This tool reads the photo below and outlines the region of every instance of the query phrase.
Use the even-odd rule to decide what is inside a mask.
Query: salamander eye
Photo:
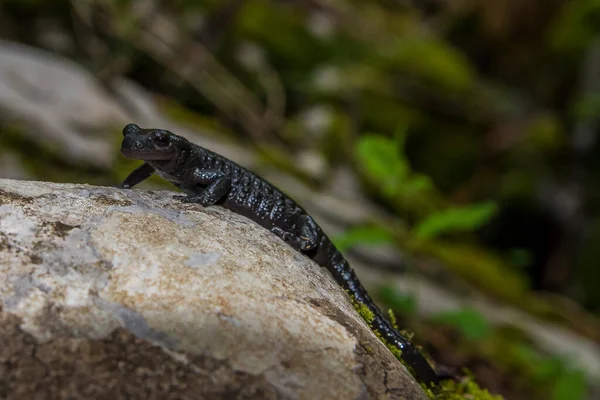
[[[169,144],[169,135],[164,131],[159,131],[155,132],[152,138],[153,144],[157,147],[163,148],[168,146]]]

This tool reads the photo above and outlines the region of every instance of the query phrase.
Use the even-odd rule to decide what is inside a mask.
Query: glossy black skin
[[[126,157],[146,161],[143,165],[132,172],[118,187],[130,188],[156,173],[190,195],[176,197],[185,202],[199,203],[203,206],[221,205],[252,220],[270,230],[294,248],[328,269],[338,284],[346,290],[357,302],[365,305],[375,315],[370,327],[377,332],[389,343],[401,350],[403,359],[413,370],[418,380],[429,385],[439,383],[439,377],[421,354],[407,339],[400,335],[370,297],[343,256],[306,211],[282,192],[250,171],[211,151],[191,143],[184,138],[167,131],[158,129],[143,129],[131,123],[124,128],[121,152]]]

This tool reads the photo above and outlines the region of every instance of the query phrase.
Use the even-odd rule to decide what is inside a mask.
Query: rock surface
[[[315,399],[425,398],[418,385],[361,320],[346,296],[325,270],[295,251],[265,229],[240,216],[218,207],[205,208],[173,201],[171,192],[126,191],[110,188],[0,179],[0,398],[80,398]]]

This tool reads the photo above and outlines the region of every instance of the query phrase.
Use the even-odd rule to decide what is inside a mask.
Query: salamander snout
[[[127,124],[123,129],[123,136],[125,137],[131,134],[134,134],[140,131],[141,129],[138,125],[131,123],[129,124]]]

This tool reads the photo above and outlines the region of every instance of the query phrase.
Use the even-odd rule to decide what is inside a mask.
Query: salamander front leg
[[[144,163],[133,171],[126,177],[122,183],[115,186],[119,188],[129,189],[138,184],[146,179],[151,176],[154,171],[153,167],[146,163]]]
[[[314,249],[317,245],[319,240],[319,230],[317,225],[313,218],[306,214],[302,214],[298,219],[296,227],[293,232],[289,232],[278,227],[274,227],[270,230],[296,250],[304,252]]]
[[[175,196],[173,197],[187,203],[198,203],[205,207],[214,205],[226,196],[231,189],[232,183],[230,178],[222,172],[218,170],[210,170],[196,169],[189,179],[197,188],[194,194],[186,196]]]
[[[200,191],[200,193],[186,196],[175,196],[173,197],[187,203],[198,203],[204,207],[215,205],[218,202],[228,193],[231,188],[231,179],[227,177],[221,177],[216,180],[206,188]]]

